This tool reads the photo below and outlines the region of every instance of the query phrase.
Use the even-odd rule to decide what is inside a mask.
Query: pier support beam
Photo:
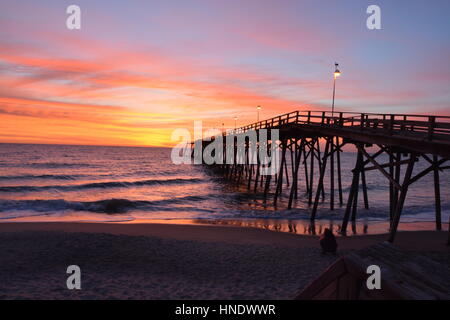
[[[335,182],[334,175],[334,154],[335,150],[334,137],[331,138],[330,149],[331,147],[330,154],[330,210],[334,210],[334,192],[335,187],[334,182]]]
[[[324,193],[322,190],[323,190],[323,184],[325,173],[327,161],[329,155],[330,141],[331,138],[326,138],[326,145],[325,149],[322,163],[320,163],[320,174],[317,189],[314,203],[311,214],[310,220],[314,222],[316,215],[317,211],[321,192]]]
[[[340,153],[342,152],[341,147],[339,143],[339,137],[336,137],[336,145],[340,147],[337,150],[337,162],[338,182],[339,200],[339,204],[342,205],[343,203],[343,198],[342,183],[341,170],[341,166]]]
[[[293,174],[292,183],[289,200],[288,206],[288,210],[292,208],[292,203],[298,188],[298,172],[301,160],[301,150],[303,147],[304,141],[302,140],[300,144],[300,152],[296,153],[295,162],[294,172]]]
[[[348,222],[350,217],[350,213],[352,209],[353,206],[355,206],[355,199],[354,201],[355,192],[357,191],[359,183],[359,173],[363,166],[363,156],[362,152],[358,151],[357,156],[355,167],[353,171],[353,177],[351,186],[348,198],[345,212],[342,225],[341,228],[341,233],[345,235],[347,230]]]
[[[438,158],[435,154],[433,157],[434,173],[434,182],[435,204],[435,214],[436,226],[436,230],[441,230],[442,228],[441,215],[441,207],[440,190],[439,171]]]
[[[365,172],[364,167],[361,171],[361,179],[363,194],[364,203],[365,209],[369,209],[369,205],[368,196],[366,180]]]
[[[276,207],[278,199],[278,198],[282,191],[283,177],[283,173],[285,165],[286,159],[286,153],[287,145],[287,141],[282,141],[282,153],[281,164],[277,182],[277,185],[274,198],[274,204]]]
[[[389,212],[389,216],[390,224],[392,224],[393,215],[394,209],[394,185],[392,181],[389,181],[389,205],[390,203]],[[389,150],[389,174],[393,180],[394,177],[394,157],[393,153]]]
[[[410,158],[405,174],[402,186],[401,185],[400,194],[395,209],[393,222],[391,226],[390,235],[388,241],[392,243],[394,241],[400,218],[403,207],[406,197],[410,182],[411,177],[416,159],[416,154],[411,153]]]
[[[314,181],[314,165],[315,151],[314,146],[316,142],[316,139],[312,139],[310,142],[309,147],[310,167],[309,189],[308,198],[308,203],[310,207],[312,204],[313,189]]]

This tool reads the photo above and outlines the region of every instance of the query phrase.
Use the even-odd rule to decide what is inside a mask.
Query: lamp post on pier
[[[257,106],[257,122],[259,122],[259,113],[261,109],[261,106]]]
[[[335,63],[334,79],[333,84],[333,90],[332,107],[332,118],[334,117],[334,113],[335,97],[336,80],[341,74],[341,73],[338,68],[339,64],[337,63]]]

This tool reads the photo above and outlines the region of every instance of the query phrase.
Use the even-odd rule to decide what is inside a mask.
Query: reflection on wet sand
[[[303,220],[271,219],[244,219],[240,220],[230,219],[219,219],[215,220],[203,219],[192,220],[194,223],[241,227],[246,227],[263,229],[273,231],[307,235],[318,235],[322,234],[325,228],[328,228],[336,234],[340,234],[342,225],[334,223],[334,221],[321,221],[311,222]],[[364,221],[352,222],[351,234],[355,235],[360,234],[369,234],[369,228],[368,223]],[[388,231],[382,223],[383,226],[374,226],[370,229],[374,229],[372,233],[383,233]]]

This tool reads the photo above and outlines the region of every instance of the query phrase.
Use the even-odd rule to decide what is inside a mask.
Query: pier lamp
[[[259,113],[261,109],[261,106],[257,106],[257,122],[259,122]]]
[[[335,96],[336,80],[341,74],[340,70],[338,68],[339,64],[337,63],[335,63],[334,79],[333,84],[333,90],[332,107],[332,119],[334,116],[334,110],[335,100]]]
[[[234,128],[236,131],[237,125],[236,126],[237,123],[237,118],[235,115],[234,120],[235,124]]]

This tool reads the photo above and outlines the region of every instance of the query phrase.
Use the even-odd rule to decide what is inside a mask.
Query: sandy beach
[[[339,256],[322,255],[318,247],[318,237],[275,232],[257,229],[222,226],[165,224],[71,223],[0,223],[0,249],[2,253],[0,267],[0,299],[291,299],[299,289],[304,287],[341,255],[385,240],[387,235],[369,235],[338,238]],[[399,232],[395,244],[406,250],[428,252],[450,261],[449,248],[446,244],[448,232],[418,231],[414,232]],[[66,267],[74,264],[80,266],[82,275],[82,290],[68,290],[66,286]]]

